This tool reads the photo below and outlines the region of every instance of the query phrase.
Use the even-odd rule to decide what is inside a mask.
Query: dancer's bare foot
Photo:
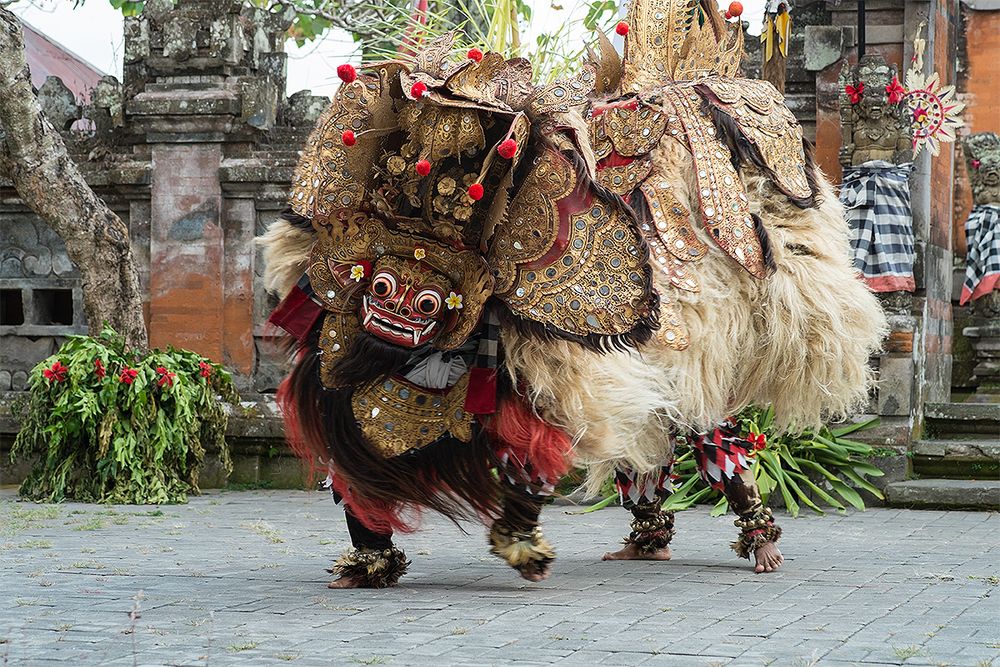
[[[773,572],[780,568],[783,563],[783,557],[775,542],[767,542],[755,550],[754,555],[756,564],[755,571],[757,573]]]
[[[630,543],[620,550],[613,552],[606,552],[601,559],[605,561],[612,560],[642,560],[667,561],[671,559],[672,554],[669,547],[665,547],[649,552],[644,552],[639,549],[637,545]]]
[[[342,576],[328,584],[328,588],[333,589],[347,589],[360,588],[364,587],[362,582],[359,578],[348,576]]]
[[[544,563],[538,562],[531,568],[527,568],[523,570],[518,570],[522,577],[527,580],[538,583],[545,580],[549,577],[551,568],[551,562],[546,562]]]

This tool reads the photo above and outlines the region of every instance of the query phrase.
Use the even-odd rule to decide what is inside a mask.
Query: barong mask
[[[362,325],[367,332],[389,342],[405,347],[417,348],[429,343],[445,328],[445,317],[449,314],[446,308],[453,310],[461,305],[462,296],[453,290],[446,277],[421,264],[416,260],[403,260],[388,255],[379,260],[361,305]]]

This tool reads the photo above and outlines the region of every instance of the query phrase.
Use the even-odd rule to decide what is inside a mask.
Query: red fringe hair
[[[514,397],[501,401],[496,416],[488,421],[487,428],[499,448],[508,448],[521,460],[529,463],[533,471],[551,480],[555,480],[567,473],[571,466],[571,457],[572,441],[566,433],[542,420],[520,397]]]

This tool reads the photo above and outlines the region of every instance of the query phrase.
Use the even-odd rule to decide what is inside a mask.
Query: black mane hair
[[[302,458],[330,460],[339,484],[350,492],[347,500],[356,516],[371,529],[380,532],[411,529],[401,514],[409,508],[424,508],[439,512],[454,522],[500,517],[505,490],[492,472],[497,462],[487,431],[475,423],[472,441],[465,443],[447,436],[425,447],[397,456],[387,457],[364,437],[355,418],[351,400],[356,387],[329,390],[321,384],[318,348],[319,326],[302,344],[298,361],[287,380],[285,403],[294,413],[298,442],[290,443]]]
[[[382,340],[362,329],[356,334],[347,351],[334,365],[332,371],[339,386],[359,386],[387,378],[400,370],[407,362],[413,351]]]
[[[711,95],[711,91],[703,86],[696,87],[703,96],[702,109],[710,114],[719,137],[725,141],[730,150],[734,168],[739,170],[744,163],[752,164],[771,180],[779,188],[777,175],[764,159],[757,145],[747,140],[737,124],[730,115],[708,101],[706,96]],[[810,196],[803,198],[795,197],[781,190],[795,206],[803,209],[816,207],[816,183],[811,173],[815,166],[808,151],[806,157],[806,174],[810,189]]]

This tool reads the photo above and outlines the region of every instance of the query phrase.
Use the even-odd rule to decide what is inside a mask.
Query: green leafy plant
[[[140,354],[126,349],[123,338],[107,327],[99,337],[71,336],[56,354],[38,364],[30,373],[28,396],[19,409],[21,428],[12,447],[11,458],[36,459],[31,472],[20,488],[20,496],[37,501],[56,502],[68,499],[91,502],[150,504],[186,502],[187,493],[198,493],[198,475],[207,446],[216,450],[227,473],[232,467],[224,436],[228,418],[222,399],[235,404],[239,399],[230,374],[217,364],[193,352],[171,348]]]
[[[848,505],[864,510],[865,506],[859,488],[880,499],[884,496],[867,478],[883,476],[884,472],[862,459],[873,457],[874,449],[869,445],[849,439],[844,436],[876,425],[877,419],[835,428],[825,427],[796,434],[782,434],[774,431],[774,409],[749,408],[738,415],[737,420],[743,436],[757,443],[749,454],[754,475],[765,506],[772,494],[778,494],[791,514],[797,517],[802,504],[818,513],[824,513],[821,503],[843,513]],[[698,474],[693,453],[686,441],[680,441],[677,447],[673,472],[675,477],[674,491],[662,506],[669,511],[679,511],[700,503],[714,503],[712,514],[718,516],[728,511],[728,502],[721,492],[708,486]],[[607,495],[587,510],[599,509],[612,503],[618,498],[609,482]]]

